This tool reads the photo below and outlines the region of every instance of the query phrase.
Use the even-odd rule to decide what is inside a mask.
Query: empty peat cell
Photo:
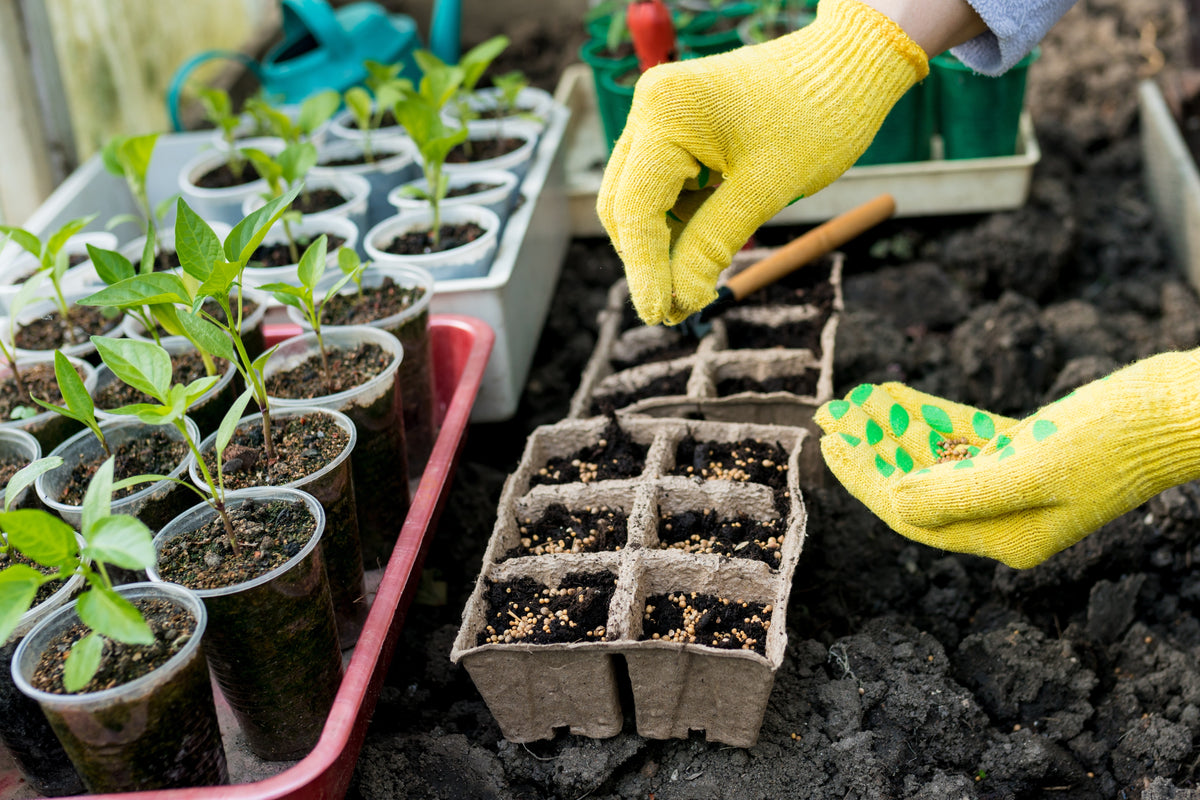
[[[829,279],[829,271],[800,269],[793,272],[772,284],[749,294],[738,303],[742,306],[799,306],[808,305],[818,308],[826,318],[832,310],[835,300],[835,287]]]
[[[613,372],[619,372],[639,365],[663,362],[694,355],[697,351],[698,341],[674,331],[663,331],[663,334],[654,341],[634,350],[627,355],[612,355],[609,360],[610,367]]]
[[[751,651],[765,656],[767,633],[771,625],[772,605],[722,597],[715,595],[681,591],[648,596],[643,613],[642,639],[694,644],[721,649]]]
[[[534,472],[530,479],[531,486],[547,484],[556,485],[571,483],[591,483],[596,481],[638,477],[643,471],[649,446],[636,441],[613,417],[608,423],[594,444],[585,446],[566,456],[550,458],[545,465]]]
[[[605,641],[608,635],[608,614],[617,579],[610,571],[572,573],[566,575],[557,587],[550,587],[529,577],[521,577],[499,582],[486,579],[484,589],[486,603],[484,626],[477,635],[476,644],[560,644]]]
[[[715,554],[727,557],[760,561],[775,569],[781,564],[782,548],[786,533],[786,521],[782,518],[762,520],[743,515],[725,519],[713,508],[660,515],[658,526],[659,548],[693,554]]]
[[[537,517],[522,517],[518,519],[519,544],[506,552],[501,560],[520,557],[572,553],[616,552],[624,548],[628,539],[627,514],[602,505],[580,510],[571,510],[559,502],[549,506]]]
[[[727,333],[727,348],[731,350],[785,348],[783,349],[805,349],[819,357],[822,351],[820,338],[831,312],[823,312],[815,316],[806,319],[764,324],[749,319],[727,316],[724,321]]]
[[[690,369],[670,373],[648,380],[644,384],[625,390],[608,392],[594,396],[591,403],[590,412],[593,416],[603,415],[626,407],[642,399],[650,397],[681,396],[686,394],[690,373]]]
[[[776,506],[782,516],[786,516],[789,505],[788,478],[788,453],[780,443],[748,438],[733,442],[699,441],[689,433],[676,445],[675,464],[670,474],[709,480],[726,480],[767,485],[773,490]]]
[[[730,377],[721,379],[716,382],[716,393],[718,397],[725,397],[745,392],[762,393],[788,392],[798,396],[810,397],[815,396],[820,372],[816,370],[805,370],[801,373],[773,376],[760,380],[749,377]]]

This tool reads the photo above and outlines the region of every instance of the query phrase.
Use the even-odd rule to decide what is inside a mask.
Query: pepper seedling
[[[372,61],[365,61],[364,66],[368,69],[367,88],[355,86],[347,89],[343,96],[344,103],[350,111],[363,137],[364,158],[368,162],[374,162],[374,157],[371,139],[371,131],[379,128],[385,113],[407,92],[412,91],[412,82],[397,76],[402,65],[385,65]]]
[[[414,142],[421,157],[426,189],[411,184],[403,187],[400,192],[403,196],[413,197],[429,202],[432,213],[432,223],[429,236],[432,247],[436,250],[440,242],[441,214],[441,203],[447,193],[449,180],[444,171],[445,160],[454,147],[468,139],[468,131],[465,126],[454,130],[445,125],[436,105],[423,95],[410,94],[395,105],[395,114]]]
[[[254,165],[260,176],[266,180],[269,191],[263,196],[268,199],[280,196],[289,188],[299,186],[304,194],[304,182],[310,169],[317,164],[318,157],[316,147],[308,142],[288,144],[281,152],[274,156],[254,148],[247,148],[244,152]],[[289,211],[280,220],[286,236],[292,264],[301,259],[297,241],[290,224],[299,218],[299,212]]]
[[[317,340],[327,393],[333,393],[327,353],[321,329],[321,317],[325,303],[358,274],[357,280],[361,281],[362,265],[349,272],[343,271],[342,277],[327,291],[319,302],[315,300],[316,289],[326,269],[327,237],[323,234],[307,248],[298,265],[299,286],[283,283],[271,283],[263,285],[261,289],[271,292],[278,301],[301,311],[311,327]],[[339,266],[341,263],[341,256],[339,251]],[[348,248],[339,248],[342,252]]]
[[[0,641],[6,640],[16,628],[21,616],[31,608],[39,588],[44,584],[82,574],[87,586],[77,599],[77,615],[90,632],[72,646],[64,664],[63,683],[67,692],[76,692],[85,687],[99,669],[106,639],[137,645],[153,644],[154,635],[139,610],[116,591],[107,570],[111,566],[134,570],[145,569],[153,565],[156,557],[149,528],[133,516],[111,513],[114,461],[111,457],[96,470],[83,499],[81,524],[82,548],[71,525],[41,509],[9,510],[9,495],[15,495],[14,484],[27,486],[36,475],[61,464],[46,466],[47,459],[33,462],[9,482],[4,513],[0,513],[1,550],[13,550],[53,572],[46,575],[28,564],[16,563],[0,571]]]
[[[70,266],[69,259],[65,247],[69,239],[81,231],[94,219],[95,214],[66,223],[47,238],[44,244],[39,237],[25,229],[0,224],[0,234],[6,235],[38,260],[38,271],[49,278],[53,291],[52,299],[56,306],[63,324],[64,337],[69,344],[78,344],[74,328],[69,321],[69,307],[62,289],[62,280]],[[10,315],[16,317],[15,312],[10,311]]]
[[[447,99],[454,99],[459,121],[464,125],[480,116],[471,103],[471,96],[484,73],[494,60],[510,43],[510,38],[499,34],[471,48],[462,56],[455,67],[462,72],[454,91]],[[429,77],[435,90],[453,78],[452,68],[428,50],[418,50],[413,55],[423,75],[422,84]],[[434,93],[422,91],[428,99],[435,99]],[[467,139],[463,145],[470,154],[470,143]]]
[[[111,449],[95,416],[95,407],[94,402],[73,364],[61,351],[55,351],[55,374],[60,394],[65,405],[59,406],[35,397],[31,399],[41,407],[82,424],[93,433],[109,458],[113,455]]]
[[[350,277],[351,281],[355,284],[357,297],[361,300],[363,296],[362,275],[371,262],[361,262],[357,252],[352,248],[343,247],[338,249],[338,266],[342,273]],[[326,297],[332,296],[332,291]]]
[[[289,144],[296,144],[310,141],[316,130],[334,114],[342,103],[341,96],[333,89],[319,92],[306,98],[301,104],[294,119],[262,98],[252,97],[245,102],[245,109],[257,122],[264,135],[277,137]]]
[[[158,226],[179,194],[168,197],[153,208],[149,201],[147,183],[149,168],[158,137],[156,133],[126,137],[115,137],[109,140],[101,152],[102,163],[110,173],[124,178],[142,218],[128,214],[116,215],[108,221],[106,227],[111,229],[121,223],[131,221],[145,225],[154,234],[153,238],[157,239]],[[155,262],[153,257],[148,263]]]

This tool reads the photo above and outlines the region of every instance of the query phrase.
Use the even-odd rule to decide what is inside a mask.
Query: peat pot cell
[[[586,446],[565,457],[552,458],[533,474],[530,481],[531,485],[551,484],[588,483],[604,480],[636,477],[643,472],[649,446],[638,443],[617,423],[615,418],[611,418],[595,444]]]
[[[783,348],[790,349],[806,349],[819,357],[821,351],[821,335],[829,314],[823,313],[815,317],[767,325],[727,315],[724,319],[727,334],[728,350]]]
[[[689,433],[677,444],[675,456],[675,465],[671,474],[710,480],[726,480],[767,485],[773,490],[777,507],[785,517],[789,505],[787,484],[788,474],[788,454],[781,444],[747,438],[736,442],[699,441]]]
[[[664,514],[659,517],[658,536],[660,549],[674,550],[695,554],[715,554],[727,557],[762,561],[772,568],[778,567],[782,559],[782,549],[786,531],[786,521],[782,518],[762,520],[743,515],[724,519],[712,508],[673,514]]]
[[[681,396],[686,394],[690,370],[670,373],[653,379],[638,387],[623,391],[615,391],[596,395],[591,402],[591,414],[595,416],[606,414],[631,405],[641,399],[649,397]]]
[[[724,397],[745,392],[763,393],[788,392],[798,396],[811,397],[816,394],[819,376],[819,372],[815,370],[807,370],[799,374],[781,375],[759,380],[748,377],[731,377],[719,380],[716,384],[717,397]]]
[[[627,527],[628,518],[625,513],[602,506],[572,511],[561,503],[550,504],[538,518],[526,517],[518,519],[519,545],[508,550],[502,560],[525,556],[574,553],[615,552],[625,548],[628,534]]]
[[[828,272],[823,273],[801,270],[797,270],[773,284],[746,296],[739,304],[743,306],[776,306],[780,305],[795,306],[807,305],[815,307],[821,312],[820,317],[825,319],[833,309],[835,298],[835,290],[833,285],[828,279]],[[821,274],[821,279],[814,282],[813,277]]]
[[[641,639],[695,644],[721,649],[751,651],[765,656],[767,633],[771,625],[772,605],[691,592],[673,592],[648,596],[643,614],[643,630]]]
[[[547,586],[529,577],[521,577],[499,582],[485,580],[486,609],[484,627],[477,635],[476,645],[517,643],[528,644],[561,644],[605,641],[608,636],[608,614],[617,579],[610,571],[567,574],[556,588]]]
[[[622,348],[615,348],[609,361],[612,372],[619,372],[638,365],[663,362],[694,355],[697,350],[698,342],[675,331],[667,331],[656,327],[653,341],[639,342],[634,346],[622,336]]]

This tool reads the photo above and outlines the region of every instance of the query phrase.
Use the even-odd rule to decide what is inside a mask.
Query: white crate
[[[1158,85],[1153,80],[1145,80],[1139,87],[1140,123],[1143,161],[1148,189],[1158,217],[1166,229],[1175,258],[1181,263],[1191,284],[1200,291],[1200,173]]]

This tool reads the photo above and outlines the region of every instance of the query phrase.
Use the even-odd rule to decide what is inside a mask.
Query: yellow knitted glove
[[[896,383],[858,386],[846,397],[820,406],[814,418],[825,432],[820,449],[829,467],[846,488],[892,528],[912,540],[943,549],[986,556],[1020,569],[1034,566],[1165,489],[1200,477],[1200,350],[1154,355],[1091,383],[1019,421],[942,400]]]
[[[795,199],[815,193],[839,177],[867,148],[894,103],[929,71],[926,55],[891,19],[856,0],[821,0],[816,20],[800,30],[768,42],[709,57],[661,65],[648,70],[638,82],[628,120],[607,165],[597,203],[598,214],[623,261],[633,303],[645,324],[676,324],[714,299],[717,277],[755,230]],[[709,186],[719,178],[718,189],[700,204],[688,199],[685,189]],[[674,237],[666,219],[674,207],[677,224]]]

